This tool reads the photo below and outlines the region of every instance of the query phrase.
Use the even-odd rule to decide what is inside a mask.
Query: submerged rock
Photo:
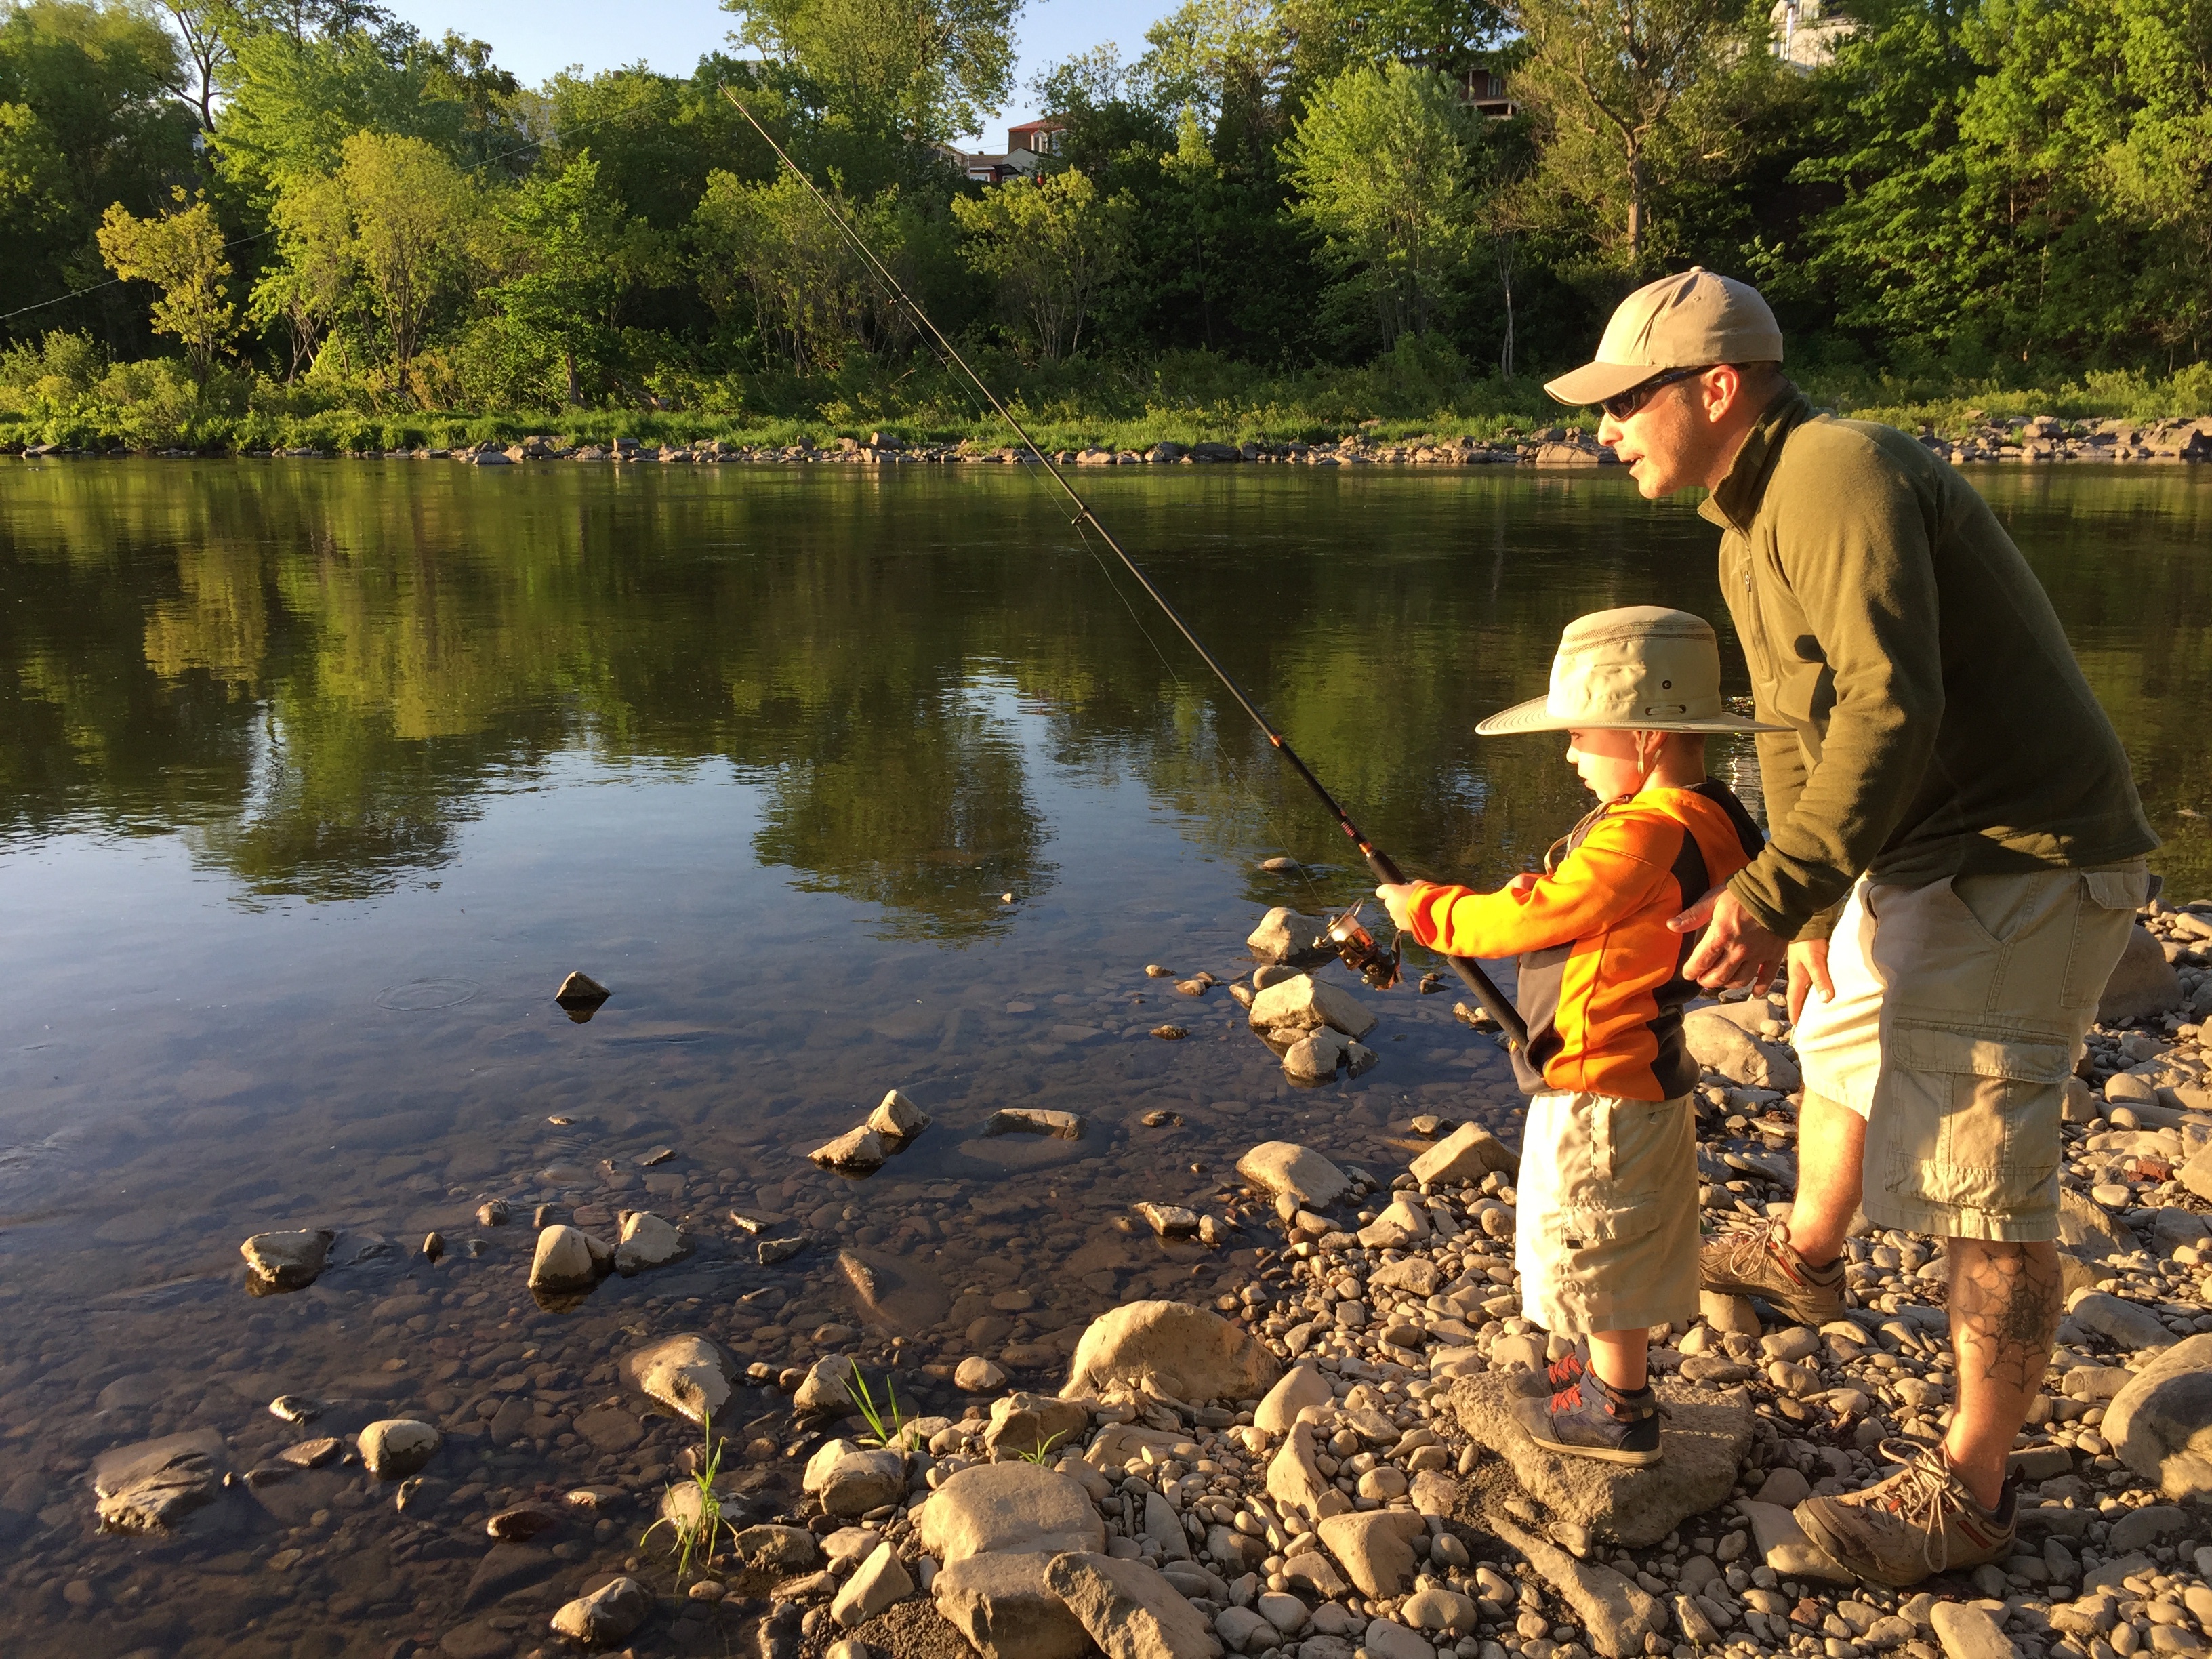
[[[714,1344],[696,1334],[678,1334],[653,1342],[623,1358],[618,1368],[623,1380],[648,1397],[667,1406],[694,1424],[703,1424],[710,1415],[718,1414],[729,1400],[732,1369],[726,1356]]]
[[[1282,1068],[1293,1079],[1308,1084],[1331,1081],[1346,1058],[1349,1047],[1345,1038],[1334,1030],[1322,1027],[1292,1042],[1282,1054]]]
[[[886,1093],[869,1117],[866,1127],[887,1139],[903,1140],[913,1137],[929,1127],[933,1121],[929,1115],[922,1112],[896,1088]]]
[[[1036,1108],[1015,1108],[996,1111],[985,1127],[984,1134],[987,1138],[1012,1133],[1033,1134],[1068,1140],[1082,1139],[1088,1130],[1085,1120],[1076,1114]]]
[[[1184,1206],[1140,1200],[1132,1206],[1136,1214],[1160,1237],[1183,1238],[1194,1236],[1199,1231],[1200,1218],[1196,1212]]]
[[[842,1174],[860,1175],[873,1173],[887,1160],[888,1153],[880,1133],[864,1124],[809,1152],[809,1159],[817,1165]]]
[[[552,1617],[550,1624],[554,1632],[589,1647],[609,1647],[623,1641],[641,1626],[653,1609],[653,1593],[637,1579],[625,1576],[615,1578],[599,1589],[565,1604]]]
[[[191,1512],[212,1502],[221,1492],[227,1451],[222,1435],[206,1428],[105,1452],[94,1460],[94,1480],[99,1528],[103,1532],[141,1533],[167,1530]]]
[[[1281,1042],[1308,1035],[1325,1026],[1352,1038],[1363,1037],[1374,1029],[1377,1019],[1349,991],[1310,975],[1301,975],[1269,986],[1257,994],[1249,1011],[1248,1021],[1254,1030],[1267,1033]]]
[[[590,1008],[595,1009],[611,997],[611,990],[579,969],[570,972],[562,981],[556,994],[556,1001],[565,1009]]]
[[[615,1267],[615,1252],[602,1242],[568,1224],[548,1225],[539,1234],[528,1281],[530,1290],[557,1293],[588,1291]]]
[[[359,1432],[358,1449],[368,1472],[380,1480],[401,1480],[421,1472],[442,1444],[442,1436],[434,1425],[411,1419],[393,1419],[371,1423]]]
[[[327,1228],[304,1231],[263,1233],[250,1237],[239,1247],[253,1276],[264,1289],[288,1291],[303,1288],[314,1282],[325,1268],[336,1233]]]
[[[1334,948],[1325,940],[1328,921],[1300,915],[1285,906],[1269,909],[1245,941],[1253,956],[1262,962],[1297,967],[1319,965],[1334,958]]]
[[[672,1223],[649,1212],[624,1212],[622,1216],[621,1240],[615,1251],[614,1268],[626,1276],[677,1260],[690,1252],[690,1243]]]
[[[810,1239],[803,1234],[780,1238],[761,1238],[757,1243],[757,1255],[761,1266],[778,1265],[794,1257],[806,1248]]]

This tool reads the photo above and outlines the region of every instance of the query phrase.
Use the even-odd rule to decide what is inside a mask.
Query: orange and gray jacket
[[[1589,1092],[1656,1103],[1688,1093],[1699,1075],[1681,1035],[1681,1010],[1697,989],[1680,971],[1698,937],[1668,931],[1667,921],[1747,866],[1759,853],[1763,836],[1740,802],[1723,785],[1710,781],[1692,788],[1650,788],[1613,803],[1579,826],[1554,870],[1523,891],[1473,892],[1462,887],[1419,883],[1409,909],[1417,941],[1450,956],[1519,958],[1516,1003],[1528,1027],[1529,1042],[1514,1059],[1525,1090]]]

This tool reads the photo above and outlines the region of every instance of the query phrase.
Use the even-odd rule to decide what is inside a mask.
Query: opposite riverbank
[[[752,463],[941,464],[1018,463],[1032,458],[1006,438],[910,439],[879,428],[862,434],[799,433],[735,437],[537,433],[378,447],[360,433],[352,442],[316,439],[264,446],[137,447],[92,439],[81,442],[9,441],[0,451],[28,460],[143,457],[180,459],[233,453],[250,458],[456,460],[485,466],[544,462],[696,464]],[[1061,465],[1276,464],[1582,466],[1618,464],[1610,448],[1599,445],[1587,424],[1528,428],[1498,422],[1489,433],[1391,432],[1378,420],[1342,434],[1304,440],[1139,438],[1122,444],[1095,438],[1076,442],[1052,434],[1039,434],[1053,461]],[[2115,418],[2081,423],[2039,416],[1984,422],[1955,438],[1923,429],[1921,442],[1954,463],[2192,462],[2212,460],[2212,417],[2140,422]]]

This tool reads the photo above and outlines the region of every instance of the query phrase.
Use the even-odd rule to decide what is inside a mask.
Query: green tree
[[[435,317],[484,272],[484,245],[481,193],[465,172],[422,138],[362,131],[343,141],[338,168],[332,174],[289,176],[275,206],[285,271],[264,278],[255,296],[258,313],[283,316],[296,305],[320,331],[350,317],[374,324],[389,355],[392,387],[402,398],[417,395],[411,372]]]
[[[177,46],[155,17],[131,4],[76,0],[12,0],[0,8],[0,310],[57,299],[101,282],[102,264],[94,237],[104,211],[114,202],[138,213],[154,212],[166,198],[170,181],[192,169],[191,120],[168,92],[178,73]],[[143,340],[143,318],[110,290],[27,316],[20,325],[33,332],[61,325],[96,325],[116,351]]]
[[[599,169],[588,154],[580,152],[557,172],[536,173],[501,203],[501,211],[520,270],[487,295],[522,336],[559,359],[564,373],[568,403],[583,403],[583,368],[594,365],[611,350],[617,306],[626,289],[658,264],[658,239],[648,227],[627,216],[620,201],[601,185]]]
[[[311,367],[331,325],[348,312],[354,293],[351,216],[343,183],[335,177],[310,173],[291,177],[280,195],[270,218],[276,240],[276,257],[265,264],[249,296],[249,316],[264,329],[283,326],[289,349],[285,379],[289,383]]]
[[[1894,0],[1870,9],[1820,80],[1822,153],[1800,165],[1802,176],[1842,188],[1843,199],[1810,228],[1819,274],[1838,295],[1839,320],[1864,330],[1882,347],[1978,374],[2008,360],[2017,374],[2081,363],[2136,362],[2194,349],[2205,337],[2205,215],[2197,185],[2204,162],[2188,149],[2204,109],[2205,7],[2184,0],[2140,6],[2118,0]]]
[[[2105,154],[2114,206],[2150,231],[2144,296],[2151,331],[2167,351],[2169,368],[2179,353],[2200,361],[2212,341],[2212,4],[2206,0],[2142,0],[2120,12],[2122,64],[2136,101],[2128,118],[2124,137]]]
[[[1492,52],[1508,27],[1504,8],[1487,0],[1279,0],[1284,23],[1292,40],[1292,79],[1309,91],[1324,85],[1350,68],[1403,62],[1436,70],[1456,80],[1491,65]]]
[[[228,349],[240,331],[239,308],[229,295],[232,267],[225,253],[223,232],[205,198],[188,198],[181,186],[173,191],[174,204],[157,217],[138,218],[118,203],[110,207],[96,235],[101,254],[119,278],[150,282],[161,290],[150,310],[154,330],[179,340],[191,365],[195,392],[204,393],[216,354]]]
[[[1012,29],[1023,0],[722,0],[723,6],[743,19],[735,38],[800,72],[820,88],[830,112],[862,128],[898,132],[915,143],[940,142],[977,129],[984,114],[997,108],[1011,92],[1015,57]]]
[[[1384,69],[1349,69],[1319,91],[1285,149],[1285,164],[1297,193],[1292,210],[1322,234],[1323,256],[1376,307],[1386,345],[1404,332],[1425,333],[1432,326],[1445,286],[1466,257],[1479,206],[1482,135],[1452,82],[1435,72],[1394,62]]]
[[[513,77],[492,64],[488,46],[450,33],[438,44],[425,43],[404,27],[380,30],[357,27],[298,37],[288,28],[265,28],[242,40],[222,78],[228,97],[215,145],[222,173],[250,205],[265,208],[289,176],[335,170],[349,138],[363,131],[422,140],[453,161],[481,170],[501,160],[519,172],[526,164],[526,137],[514,118],[517,92]]]
[[[1019,319],[1041,358],[1052,362],[1079,351],[1084,326],[1102,287],[1125,266],[1135,203],[1125,194],[1103,198],[1086,174],[1066,170],[1029,184],[1018,181],[987,189],[978,198],[955,198],[951,210],[964,235],[963,252],[972,268],[997,280],[1002,305]]]
[[[1685,186],[1741,159],[1735,131],[1741,108],[1771,90],[1779,74],[1765,49],[1765,38],[1739,0],[1516,0],[1516,19],[1524,33],[1526,57],[1513,78],[1514,91],[1535,112],[1540,149],[1530,193],[1570,239],[1588,243],[1601,264],[1632,276],[1679,252],[1668,216]]]
[[[782,172],[768,184],[751,183],[720,171],[712,175],[694,220],[693,238],[705,297],[724,319],[748,310],[763,345],[803,375],[835,371],[854,353],[890,349],[910,339],[910,325],[802,182]],[[858,203],[833,186],[827,192],[839,210],[905,285],[915,275],[908,242],[915,225],[894,191]]]
[[[471,271],[471,245],[479,211],[478,191],[462,172],[424,140],[363,132],[346,141],[341,173],[353,221],[353,258],[372,292],[392,352],[396,386],[402,397],[408,395],[410,368],[440,301],[465,285]]]
[[[1291,62],[1292,40],[1276,0],[1184,0],[1184,4],[1146,31],[1147,50],[1135,69],[1155,105],[1169,112],[1188,105],[1208,127],[1210,149],[1224,167],[1255,182],[1273,179],[1274,149],[1287,131],[1282,100]]]

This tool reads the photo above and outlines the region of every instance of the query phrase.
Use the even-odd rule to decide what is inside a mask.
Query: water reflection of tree
[[[261,893],[370,892],[441,862],[484,793],[573,750],[619,763],[720,757],[765,792],[754,853],[814,887],[883,906],[890,931],[951,939],[998,926],[1000,891],[1034,893],[1054,879],[1016,732],[1015,706],[1044,714],[1054,762],[1082,779],[1135,779],[1213,850],[1279,849],[1355,876],[1343,839],[1139,595],[1115,592],[1036,483],[997,468],[866,476],[729,470],[700,477],[564,468],[514,477],[439,466],[30,467],[14,476],[0,562],[10,604],[0,607],[0,823],[31,832],[71,816],[129,831],[187,829],[198,850]],[[1341,478],[1224,468],[1212,477],[1086,478],[1104,513],[1347,805],[1412,868],[1491,878],[1529,863],[1583,805],[1552,738],[1476,740],[1480,715],[1541,689],[1561,625],[1602,605],[1665,601],[1726,620],[1714,583],[1711,530],[1676,506],[1649,507],[1616,480],[1570,482],[1490,475]],[[2077,478],[2030,543],[2100,693],[2131,741],[2156,811],[2179,808],[2208,757],[2195,696],[2212,666],[2205,578],[2183,554],[2208,493],[2175,473],[2128,483]],[[2160,549],[2115,586],[2107,556],[2116,512]],[[1255,877],[1254,900],[1305,897]],[[2064,526],[2102,514],[2101,534],[2084,541]]]

